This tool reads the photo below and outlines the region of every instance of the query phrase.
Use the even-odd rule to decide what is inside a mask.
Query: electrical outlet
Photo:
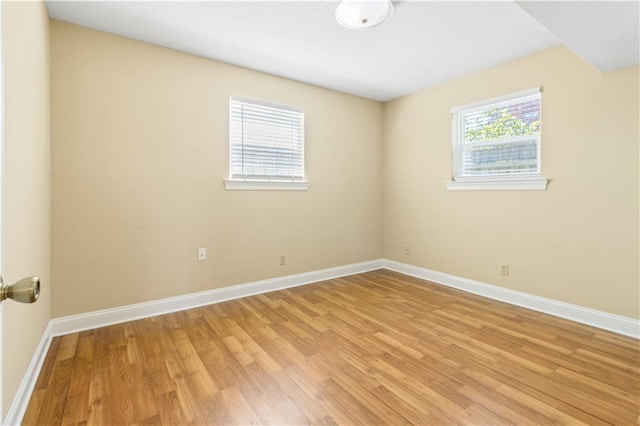
[[[504,263],[500,265],[500,274],[504,276],[508,276],[509,274],[509,265],[505,263]]]
[[[198,251],[198,260],[201,261],[205,261],[207,258],[207,253],[206,248],[199,248]]]
[[[405,246],[404,249],[404,253],[405,255],[409,255],[411,254],[411,250],[410,246]]]
[[[286,264],[286,256],[282,254],[280,256],[280,264],[281,266],[285,266]]]

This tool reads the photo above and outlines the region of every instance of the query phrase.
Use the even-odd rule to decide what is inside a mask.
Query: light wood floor
[[[23,422],[38,425],[76,424],[292,424],[439,424],[603,424],[632,425],[638,421],[640,394],[640,350],[636,340],[461,292],[382,270],[54,338]]]

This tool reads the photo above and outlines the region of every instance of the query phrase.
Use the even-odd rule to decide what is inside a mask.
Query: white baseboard
[[[183,310],[249,296],[298,286],[315,282],[369,271],[382,268],[383,261],[380,259],[304,273],[275,278],[184,295],[110,309],[51,319],[51,328],[52,336],[57,336],[139,319]]]
[[[52,339],[51,330],[51,321],[47,326],[36,349],[29,365],[12,403],[2,424],[5,425],[17,425],[21,424],[29,402],[34,389],[46,356],[48,352]]]
[[[452,275],[398,262],[384,259],[382,263],[384,268],[394,271],[465,291],[489,298],[567,319],[638,339],[640,339],[640,321],[633,319],[542,297]]]
[[[629,318],[505,288],[391,260],[381,259],[248,283],[120,307],[53,319],[49,327],[51,336],[58,336],[133,320],[169,313],[225,301],[354,274],[384,268],[493,299],[582,323],[635,338],[640,338],[640,321]]]

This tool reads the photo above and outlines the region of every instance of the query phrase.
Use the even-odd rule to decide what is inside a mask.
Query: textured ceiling
[[[640,2],[634,1],[618,2],[614,1],[598,2],[594,1],[554,2],[530,2],[518,2],[521,7],[555,34],[561,42],[601,71],[606,72],[611,71],[639,63],[640,55]]]
[[[388,100],[554,46],[571,37],[566,34],[554,35],[555,27],[572,27],[571,16],[558,20],[558,7],[549,12],[545,3],[555,7],[557,2],[541,2],[539,6],[510,1],[490,2],[465,2],[431,1],[393,2],[395,10],[392,20],[382,26],[363,31],[351,31],[342,27],[335,21],[334,14],[338,2],[318,1],[282,2],[274,1],[211,1],[207,2],[133,1],[107,2],[47,1],[49,15],[53,18],[265,72],[380,101]],[[581,30],[582,37],[591,36],[584,44],[592,46],[594,35],[587,30]],[[572,43],[580,48],[579,43],[572,40],[565,43],[572,49]],[[605,22],[599,26],[606,29],[610,26]]]

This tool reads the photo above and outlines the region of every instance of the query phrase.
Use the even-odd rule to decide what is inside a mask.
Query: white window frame
[[[542,91],[541,86],[531,89],[494,98],[452,108],[453,170],[452,180],[446,183],[447,190],[546,190],[549,180],[541,176],[541,138],[538,134],[537,145],[537,171],[533,173],[496,174],[488,176],[463,176],[461,172],[462,151],[464,140],[464,124],[462,118],[465,113],[487,109],[510,103],[519,99],[535,95],[541,95]],[[525,138],[530,139],[530,137],[515,137],[504,140],[508,142],[517,142]]]
[[[283,190],[304,191],[309,189],[309,183],[305,178],[305,160],[304,156],[305,144],[304,111],[302,108],[261,100],[236,95],[232,95],[229,99],[229,160],[228,164],[229,170],[228,178],[224,180],[225,189],[230,190]],[[232,164],[232,146],[233,142],[232,137],[232,127],[234,118],[232,116],[232,102],[239,102],[255,106],[262,107],[272,108],[290,113],[301,114],[301,121],[299,129],[302,133],[302,175],[289,178],[282,178],[275,176],[243,176],[233,175]]]

